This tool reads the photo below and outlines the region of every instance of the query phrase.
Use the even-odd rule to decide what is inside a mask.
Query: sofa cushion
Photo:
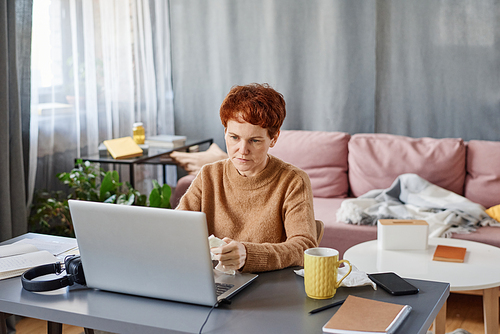
[[[280,134],[279,138],[275,146],[269,150],[269,153],[284,161],[292,164],[304,170],[309,176],[311,181],[313,196],[321,198],[346,198],[348,194],[347,159],[347,147],[350,135],[346,133],[340,132],[304,131],[296,130],[283,130]]]
[[[500,228],[496,226],[484,226],[479,228],[475,232],[469,233],[453,233],[451,238],[466,240],[488,244],[496,247],[500,247]]]
[[[472,140],[467,143],[467,172],[465,182],[465,196],[472,201],[480,204],[487,208],[500,204],[500,142],[475,140]]]
[[[387,134],[354,134],[349,142],[349,154],[348,158],[349,168],[349,179],[352,195],[357,197],[371,190],[388,188],[399,175],[406,173],[415,173],[432,183],[463,196],[465,177],[466,147],[462,139],[447,138],[443,139],[425,138],[416,138]]]

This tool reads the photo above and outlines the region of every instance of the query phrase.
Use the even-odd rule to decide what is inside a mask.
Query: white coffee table
[[[349,248],[342,257],[348,260],[360,270],[370,273],[392,271],[403,277],[446,282],[450,283],[450,291],[482,290],[483,296],[483,311],[485,330],[485,334],[499,334],[499,297],[500,275],[500,248],[481,243],[463,240],[446,238],[430,238],[427,250],[379,250],[377,240],[368,241]],[[467,248],[464,263],[441,262],[432,260],[433,254],[438,244]],[[436,334],[445,333],[446,315],[446,303],[435,320],[434,328]]]

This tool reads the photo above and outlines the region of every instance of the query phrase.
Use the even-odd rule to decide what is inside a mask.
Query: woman
[[[285,102],[282,95],[266,84],[252,84],[233,87],[220,106],[220,117],[225,129],[225,139],[229,158],[203,166],[188,190],[181,199],[177,209],[196,211],[201,211],[206,214],[209,233],[224,240],[227,245],[211,249],[224,269],[248,272],[257,272],[273,270],[303,264],[303,253],[305,249],[317,246],[311,186],[309,178],[305,172],[268,154],[269,148],[274,146],[279,136],[280,128],[286,115]]]

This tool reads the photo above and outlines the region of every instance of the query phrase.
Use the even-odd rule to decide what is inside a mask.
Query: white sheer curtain
[[[59,182],[55,177],[56,173],[68,171],[74,166],[74,158],[98,153],[98,146],[103,140],[131,135],[133,122],[143,121],[147,136],[174,133],[173,107],[173,97],[171,81],[170,40],[168,2],[163,0],[35,0],[33,13],[32,96],[32,143],[30,179],[31,194],[34,189],[61,189]],[[142,192],[140,181],[157,177],[157,168],[140,168],[135,186]],[[121,173],[122,181],[128,181],[127,173]],[[175,182],[175,178],[168,183]]]

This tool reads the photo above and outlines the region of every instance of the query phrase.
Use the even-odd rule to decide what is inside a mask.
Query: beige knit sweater
[[[305,172],[269,154],[269,162],[265,169],[255,176],[245,177],[239,174],[232,162],[228,159],[206,165],[202,168],[186,193],[181,199],[177,209],[195,211],[201,211],[206,214],[209,233],[221,238],[227,237],[243,243],[247,251],[246,263],[241,270],[245,272],[258,272],[274,270],[296,265],[303,265],[303,253],[306,248],[317,247],[316,231],[313,207],[312,191],[309,178]]]

